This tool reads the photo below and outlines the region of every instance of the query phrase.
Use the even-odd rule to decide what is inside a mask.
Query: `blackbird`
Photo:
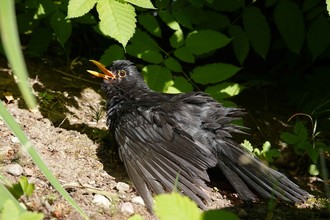
[[[303,202],[309,197],[308,193],[300,188],[281,173],[265,165],[249,153],[241,148],[239,144],[232,140],[232,133],[242,132],[240,127],[230,123],[243,115],[242,109],[224,107],[210,96],[202,92],[196,92],[176,94],[166,94],[153,91],[145,83],[142,76],[132,62],[125,60],[114,61],[112,66],[108,69],[98,61],[90,60],[104,73],[88,70],[92,74],[104,79],[101,85],[107,96],[107,124],[112,132],[119,147],[119,155],[125,166],[130,178],[138,192],[144,200],[148,209],[152,211],[153,203],[152,193],[159,194],[172,191],[176,185],[178,191],[188,196],[198,204],[201,209],[207,209],[205,204],[209,199],[206,183],[210,181],[207,169],[214,167],[218,167],[236,191],[242,200],[257,200],[255,192],[266,198],[278,198],[291,202]]]

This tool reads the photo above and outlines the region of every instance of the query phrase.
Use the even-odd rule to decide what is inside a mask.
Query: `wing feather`
[[[139,193],[146,202],[147,207],[152,211],[152,192],[157,194],[172,191],[176,183],[177,176],[179,176],[177,186],[179,191],[187,195],[197,202],[201,208],[207,208],[202,200],[208,200],[208,195],[202,190],[207,187],[204,181],[209,181],[209,177],[206,171],[208,168],[216,166],[217,162],[217,158],[206,148],[202,146],[199,142],[195,141],[188,135],[183,135],[184,131],[177,127],[173,127],[163,116],[155,111],[150,111],[149,113],[152,120],[148,120],[145,115],[136,114],[126,115],[127,119],[124,124],[118,125],[115,131],[115,136],[119,146],[120,155],[124,163],[130,177]],[[154,123],[154,120],[158,120],[163,123]],[[134,118],[134,120],[129,120],[129,117]]]

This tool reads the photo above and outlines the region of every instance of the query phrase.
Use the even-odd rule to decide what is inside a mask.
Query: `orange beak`
[[[99,62],[95,60],[90,60],[90,62],[91,62],[97,66],[103,73],[103,74],[92,70],[88,70],[86,71],[93,75],[99,77],[106,79],[114,79],[116,78],[115,75],[102,64]]]

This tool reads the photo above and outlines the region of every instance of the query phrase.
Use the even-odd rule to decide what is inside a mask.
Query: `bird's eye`
[[[124,70],[119,70],[118,72],[118,76],[122,78],[122,77],[126,77],[126,71]]]

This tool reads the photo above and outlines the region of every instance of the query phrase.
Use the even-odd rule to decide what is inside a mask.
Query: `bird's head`
[[[86,70],[93,75],[104,79],[104,84],[103,82],[102,87],[107,93],[111,93],[116,92],[113,90],[129,91],[134,88],[137,88],[137,91],[142,90],[148,89],[144,81],[142,76],[137,69],[135,65],[131,62],[127,60],[118,60],[113,62],[112,66],[108,69],[102,64],[100,62],[93,60],[90,61],[97,66],[101,71],[102,73],[97,72],[92,70]]]

